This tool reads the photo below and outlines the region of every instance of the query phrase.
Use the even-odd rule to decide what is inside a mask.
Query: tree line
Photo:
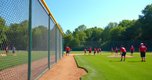
[[[17,50],[27,50],[28,48],[28,38],[29,40],[28,31],[28,20],[25,20],[19,23],[11,23],[8,27],[6,24],[5,18],[4,20],[1,16],[0,19],[0,50],[3,50],[8,46],[10,50],[13,46],[16,47]],[[32,27],[32,39],[33,37],[32,44],[33,50],[47,50],[48,38],[48,28],[42,25],[38,25],[40,26]]]
[[[78,26],[72,33],[70,30],[67,30],[64,36],[64,46],[69,46],[75,50],[83,50],[83,48],[92,47],[92,48],[96,47],[100,47],[104,49],[105,50],[110,50],[111,47],[120,47],[118,46],[122,45],[126,46],[129,50],[130,45],[135,45],[133,46],[138,47],[140,42],[144,42],[147,46],[152,47],[152,4],[148,5],[142,10],[142,15],[139,15],[139,18],[136,20],[123,20],[118,23],[114,22],[111,22],[104,28],[97,27],[87,28],[87,26],[83,25]],[[149,51],[151,49],[150,47]]]

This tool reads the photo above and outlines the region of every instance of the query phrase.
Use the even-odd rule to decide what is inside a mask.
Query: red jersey
[[[72,50],[68,47],[66,47],[66,51],[69,51]]]
[[[97,50],[98,54],[100,51],[99,47]]]
[[[146,52],[147,48],[147,47],[143,45],[139,47],[140,52]]]
[[[116,47],[115,52],[118,52],[118,48],[117,49]]]
[[[120,51],[122,52],[126,52],[126,49],[123,47],[121,47]]]
[[[92,51],[92,48],[89,48],[88,51]]]
[[[131,46],[130,51],[134,51],[134,47],[132,47]]]
[[[94,52],[98,51],[96,50],[98,49],[94,48]]]

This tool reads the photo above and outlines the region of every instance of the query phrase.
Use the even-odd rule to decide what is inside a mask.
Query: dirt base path
[[[28,64],[23,64],[21,65],[16,66],[9,68],[5,69],[1,71],[0,72],[0,80],[27,80],[27,74],[28,68]],[[46,69],[47,65],[47,60],[49,59],[46,58],[44,58],[39,60],[33,61],[32,62],[32,80],[38,77],[40,73],[44,71]]]
[[[76,63],[74,59],[73,55],[68,55],[70,56],[65,56],[56,64],[48,71],[38,80],[79,80],[81,76],[85,75],[86,74],[85,70],[82,69],[77,67]]]

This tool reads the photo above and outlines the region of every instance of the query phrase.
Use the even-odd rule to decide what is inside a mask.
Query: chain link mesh
[[[28,46],[28,11],[29,7],[26,5],[29,5],[29,1],[27,0],[0,0],[0,80],[27,80],[27,70],[28,54],[27,50]]]
[[[0,80],[27,80],[28,78],[28,49],[30,45],[29,44],[29,36],[28,32],[29,26],[28,22],[29,12],[29,0],[0,0]],[[38,79],[39,76],[47,69],[49,64],[52,65],[57,61],[54,60],[59,60],[62,56],[62,36],[59,30],[53,20],[48,14],[48,13],[43,5],[40,0],[32,0],[32,45],[31,58],[32,62],[31,63],[31,80]],[[48,49],[48,40],[50,43],[50,49]],[[50,26],[50,34],[49,34],[48,34],[49,28],[49,24]],[[48,62],[49,56],[50,58],[50,63],[48,63]],[[49,51],[47,50],[50,50],[50,56],[49,55],[48,57]],[[50,41],[49,39],[48,35],[50,35]]]
[[[48,23],[49,23],[48,21],[49,17],[47,13],[43,7],[42,6],[40,1],[38,0],[33,0],[32,7],[32,67],[31,65],[32,71],[32,80],[36,78],[46,69],[47,69],[48,61],[48,44],[47,46],[48,42]]]

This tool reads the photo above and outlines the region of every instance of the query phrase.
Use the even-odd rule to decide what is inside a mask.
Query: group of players
[[[92,52],[92,48],[90,47],[91,48],[86,49],[88,48],[84,48],[84,54],[85,56],[88,50],[89,54],[93,53]],[[97,53],[98,54],[102,51],[101,48],[94,48],[94,55]]]
[[[140,57],[141,55],[141,61],[143,62],[147,61],[145,60],[147,48],[144,44],[145,43],[141,43],[139,47]],[[126,57],[126,52],[127,52],[125,47],[122,45],[120,49],[121,55],[121,60],[119,61],[122,61],[122,58],[124,62]],[[133,56],[134,50],[135,50],[133,45],[132,44],[130,48],[131,56]],[[114,50],[117,56],[118,54],[118,48],[116,46],[115,51],[112,47],[111,51],[112,49],[112,54]]]
[[[139,47],[140,57],[141,55],[141,61],[143,62],[147,61],[145,60],[147,48],[144,44],[145,43],[141,43]],[[120,61],[122,61],[122,60],[125,61],[126,57],[126,52],[127,52],[125,47],[122,45],[121,44],[120,50],[121,54],[120,52],[121,56],[121,60]],[[85,56],[88,50],[89,54],[93,53],[92,52],[92,48],[90,47],[91,48],[86,49],[88,48],[84,48],[84,54]],[[101,53],[102,49],[101,51],[101,48],[94,48],[94,56],[97,52],[97,54]],[[135,50],[133,45],[132,44],[130,48],[131,56],[133,56],[134,50]],[[71,48],[67,46],[66,49],[66,55],[70,55],[69,54],[71,50]],[[115,51],[117,57],[118,53],[118,48],[117,47],[114,49],[112,47],[111,51],[112,49],[112,54],[114,50]]]
[[[9,48],[10,50],[9,46],[6,46],[5,51],[7,55],[9,52]],[[12,49],[12,53],[15,54],[16,49],[13,45]]]

